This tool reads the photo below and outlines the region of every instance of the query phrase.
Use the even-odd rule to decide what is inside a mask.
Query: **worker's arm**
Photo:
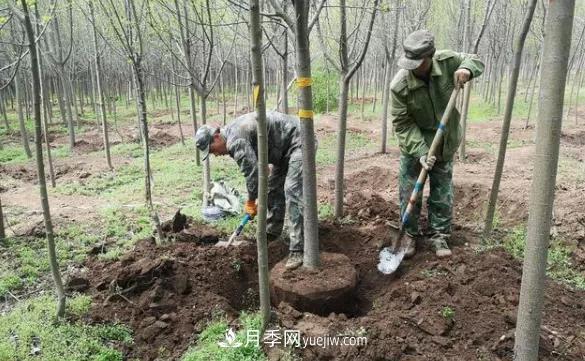
[[[405,97],[399,94],[396,89],[391,89],[391,102],[392,107],[391,114],[392,122],[396,136],[397,136],[400,148],[402,152],[418,158],[428,153],[429,148],[425,142],[424,138],[420,129],[408,111]]]
[[[246,180],[248,196],[248,200],[254,201],[257,199],[258,189],[258,181],[257,158],[256,154],[250,143],[244,139],[237,139],[229,146],[232,157],[237,163]]]
[[[479,76],[483,73],[484,69],[484,64],[479,58],[476,54],[455,53],[452,64],[453,68],[452,71],[454,72],[458,69],[466,69],[470,71],[471,75],[471,79],[475,78]]]

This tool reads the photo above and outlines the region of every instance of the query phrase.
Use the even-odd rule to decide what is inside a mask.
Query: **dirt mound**
[[[24,182],[29,182],[33,181],[37,179],[37,174],[36,169],[31,167],[19,165],[0,165],[0,173],[12,177],[13,179],[20,180]]]
[[[164,147],[172,145],[177,143],[181,140],[179,138],[167,132],[163,131],[151,131],[149,135],[149,144],[154,147]]]
[[[198,224],[183,229],[180,233],[191,234],[191,238],[177,236],[176,239],[190,241],[172,243],[166,246],[157,246],[147,240],[139,242],[133,250],[115,262],[105,262],[92,257],[87,263],[90,292],[94,299],[93,319],[97,322],[122,322],[132,327],[135,333],[135,343],[130,349],[124,350],[129,359],[135,357],[142,360],[153,360],[158,358],[160,349],[166,349],[176,360],[192,342],[193,335],[199,334],[215,314],[224,313],[229,320],[236,319],[240,310],[257,308],[258,299],[256,245],[251,242],[243,246],[230,248],[215,247],[194,241],[213,235],[218,240],[219,234],[208,226]],[[286,252],[282,244],[271,244],[271,265],[278,261]]]
[[[561,134],[561,141],[575,146],[581,146],[585,145],[585,130],[574,130],[570,131],[563,131]]]
[[[519,296],[521,265],[501,250],[479,253],[467,248],[456,248],[454,258],[439,261],[429,252],[421,252],[412,260],[405,262],[397,276],[383,276],[375,270],[377,254],[362,237],[369,233],[373,238],[383,236],[381,229],[356,229],[338,226],[326,229],[321,238],[328,248],[333,248],[349,256],[358,268],[360,276],[357,293],[360,297],[361,317],[352,317],[342,314],[334,314],[324,317],[306,313],[302,314],[285,303],[279,306],[282,325],[287,329],[300,330],[304,336],[333,335],[367,335],[367,347],[315,347],[302,350],[302,359],[359,360],[391,359],[402,360],[429,359],[466,360],[489,359],[511,359],[514,339],[515,317]],[[581,360],[585,355],[585,340],[578,334],[585,326],[585,292],[574,292],[552,282],[547,282],[540,354],[542,360]]]

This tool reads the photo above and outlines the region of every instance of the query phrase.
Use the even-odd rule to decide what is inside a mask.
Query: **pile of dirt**
[[[160,131],[152,130],[149,135],[149,144],[154,147],[161,148],[175,144],[180,141],[179,137],[173,135],[165,131]]]
[[[466,247],[455,248],[453,258],[437,260],[424,243],[418,244],[419,252],[413,259],[405,261],[397,273],[387,276],[377,271],[378,253],[374,244],[390,235],[392,228],[384,223],[342,224],[329,223],[320,225],[321,251],[341,253],[349,257],[358,274],[357,297],[347,301],[354,303],[355,313],[321,316],[296,310],[286,303],[276,305],[279,326],[287,329],[300,330],[304,336],[343,335],[367,335],[367,347],[312,347],[295,350],[305,359],[357,360],[388,359],[414,360],[419,358],[432,359],[438,355],[448,359],[507,359],[511,358],[521,275],[520,263],[501,250],[493,250],[481,253]],[[221,236],[210,227],[203,225],[181,225],[180,217],[164,225],[167,229],[195,235],[191,238],[164,246],[157,246],[146,240],[138,243],[132,251],[116,262],[107,262],[92,258],[86,263],[91,293],[94,299],[93,319],[98,322],[124,322],[135,330],[135,344],[125,351],[126,356],[149,360],[157,359],[159,350],[166,349],[174,360],[179,357],[218,312],[223,312],[231,323],[240,310],[257,308],[258,291],[257,280],[256,246],[251,242],[239,247],[221,248],[197,241],[198,237]],[[579,330],[585,329],[585,292],[572,290],[552,282],[547,282],[541,348],[541,360],[557,359],[557,355],[567,360],[581,360],[585,353],[585,340]],[[286,255],[286,245],[272,242],[269,246],[270,268]],[[456,231],[455,237],[467,237],[471,235]]]
[[[502,250],[479,253],[469,248],[456,248],[452,259],[438,260],[429,252],[421,252],[404,264],[396,275],[385,276],[376,271],[377,253],[371,246],[372,239],[383,237],[385,230],[378,228],[371,229],[332,225],[321,230],[323,247],[347,254],[355,264],[360,276],[357,292],[362,313],[358,318],[342,314],[332,314],[326,317],[300,312],[285,304],[279,305],[282,326],[286,329],[300,330],[305,336],[332,335],[367,335],[367,347],[312,347],[301,351],[302,359],[361,360],[393,359],[400,360],[431,359],[471,360],[480,359],[512,359],[515,323],[521,277],[521,265]],[[572,290],[549,281],[546,289],[544,316],[541,335],[540,360],[582,360],[585,355],[585,340],[581,331],[585,328],[585,292]]]
[[[563,131],[561,134],[561,140],[563,143],[567,143],[574,146],[580,146],[578,147],[585,145],[585,130],[570,130],[568,131]]]
[[[149,240],[140,241],[133,250],[115,262],[102,261],[95,257],[90,258],[86,263],[90,285],[89,291],[95,300],[91,318],[97,322],[122,322],[132,327],[135,333],[135,344],[124,351],[127,357],[143,360],[156,360],[160,350],[165,349],[172,359],[177,359],[187,348],[213,317],[223,313],[230,320],[236,320],[240,310],[257,309],[258,299],[256,245],[251,242],[239,247],[226,248],[213,246],[208,244],[210,238],[219,239],[220,235],[210,227],[199,223],[185,228],[173,236],[178,242],[158,247]],[[282,244],[271,244],[271,266],[287,254]],[[172,228],[172,223],[164,227]]]

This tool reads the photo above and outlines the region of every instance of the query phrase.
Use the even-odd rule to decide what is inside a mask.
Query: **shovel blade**
[[[388,247],[386,247],[380,251],[379,256],[380,260],[377,267],[379,271],[385,274],[391,274],[397,270],[404,257],[406,253],[406,249],[400,249],[397,251],[393,251]]]
[[[236,247],[246,243],[246,241],[240,240],[233,240],[232,242],[226,241],[219,241],[213,246],[220,247]]]

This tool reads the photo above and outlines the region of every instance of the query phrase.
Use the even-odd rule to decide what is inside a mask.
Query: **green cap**
[[[209,155],[209,147],[213,140],[213,136],[216,132],[218,128],[207,125],[202,125],[197,131],[195,136],[195,140],[197,148],[202,152],[202,160],[206,160]]]
[[[402,68],[408,70],[413,70],[420,66],[424,58],[433,54],[435,50],[434,37],[430,31],[426,30],[417,30],[408,35],[404,40],[403,43],[404,54],[398,59],[398,65]]]

